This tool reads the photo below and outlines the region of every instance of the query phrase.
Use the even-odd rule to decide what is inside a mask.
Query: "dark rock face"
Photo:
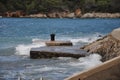
[[[108,35],[92,43],[81,48],[82,49],[83,49],[90,53],[97,53],[101,55],[102,57],[102,61],[106,61],[120,55],[120,41],[116,39],[112,36],[110,35]]]

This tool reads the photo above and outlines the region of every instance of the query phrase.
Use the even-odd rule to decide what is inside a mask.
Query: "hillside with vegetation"
[[[23,11],[24,13],[29,15],[30,14],[43,13],[58,12],[68,11],[71,12],[75,11],[76,9],[80,9],[82,13],[93,12],[111,13],[115,13],[120,12],[120,0],[0,0],[0,15],[1,15],[6,12],[10,11],[13,12],[19,10]]]

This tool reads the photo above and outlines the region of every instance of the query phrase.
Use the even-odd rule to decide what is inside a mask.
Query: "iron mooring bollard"
[[[55,41],[55,34],[50,34],[51,40],[51,41]]]

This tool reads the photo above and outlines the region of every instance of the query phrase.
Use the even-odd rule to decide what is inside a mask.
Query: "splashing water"
[[[37,43],[33,43],[28,45],[21,45],[21,44],[16,47],[16,53],[14,54],[19,55],[24,55],[29,56],[30,52],[31,47],[32,48],[35,48],[45,46],[45,43],[41,42]]]

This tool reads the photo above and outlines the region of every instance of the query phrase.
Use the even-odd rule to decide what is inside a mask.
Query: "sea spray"
[[[96,33],[94,34],[81,37],[73,38],[75,39],[70,39],[70,41],[74,43],[75,46],[77,43],[90,43],[100,38],[102,38],[100,37],[104,35],[100,33]]]
[[[101,64],[102,63],[101,59],[102,57],[98,54],[92,54],[88,56],[87,56],[84,58],[79,58],[79,60],[81,63],[81,65],[85,65],[85,69],[88,69],[96,66],[97,65]]]
[[[44,42],[41,42],[37,43],[33,43],[28,45],[22,44],[18,45],[16,48],[16,53],[14,54],[18,55],[22,55],[29,56],[30,54],[30,50],[31,48],[35,48],[45,46],[45,43]]]
[[[2,74],[3,72],[6,80],[6,78],[9,80],[11,78],[15,78],[19,76],[23,79],[28,80],[32,79],[33,77],[35,80],[41,77],[44,77],[48,79],[46,80],[64,80],[62,79],[66,78],[71,75],[77,72],[81,72],[82,71],[90,68],[100,64],[103,62],[100,61],[101,57],[101,56],[97,54],[91,54],[91,55],[84,57],[78,58],[80,59],[62,57],[57,58],[47,59],[31,60],[27,60],[27,63],[24,63],[24,61],[19,63],[20,64],[14,65],[12,65],[16,63],[14,62],[11,62],[6,64],[10,66],[8,67],[15,68],[11,70],[2,70]],[[2,65],[5,66],[5,64]],[[32,64],[31,62],[32,60]],[[19,62],[15,62],[17,63]],[[27,65],[29,66],[26,66]]]
[[[75,67],[81,67],[81,65],[84,69],[88,69],[96,66],[97,65],[101,64],[103,62],[100,61],[102,57],[98,54],[91,54],[91,55],[84,57],[79,58],[77,62],[72,62],[68,65]]]

